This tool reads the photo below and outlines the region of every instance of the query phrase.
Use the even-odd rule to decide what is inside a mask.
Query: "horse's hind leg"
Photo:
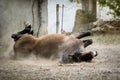
[[[84,37],[89,36],[92,34],[89,30],[88,32],[86,32],[78,33],[76,36],[77,39],[80,39]]]
[[[92,44],[93,43],[92,39],[86,39],[88,40],[83,40],[84,46],[85,47],[86,47]]]

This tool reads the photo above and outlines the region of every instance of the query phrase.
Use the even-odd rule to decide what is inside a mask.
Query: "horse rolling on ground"
[[[14,56],[17,60],[18,57],[26,57],[30,55],[31,54],[37,55],[35,56],[38,57],[43,57],[49,59],[49,58],[53,59],[60,58],[62,63],[69,63],[85,61],[88,62],[92,60],[92,59],[98,55],[97,52],[98,51],[85,51],[85,48],[93,43],[92,39],[82,40],[80,40],[81,38],[86,37],[91,35],[91,32],[86,32],[78,33],[74,35],[67,36],[62,34],[47,34],[42,36],[38,38],[37,38],[34,36],[30,34],[34,32],[30,30],[32,29],[31,28],[27,28],[27,30],[25,27],[25,29],[19,32],[12,35],[12,39],[13,38],[15,42],[14,47]]]

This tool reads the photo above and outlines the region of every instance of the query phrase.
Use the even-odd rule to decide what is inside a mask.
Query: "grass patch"
[[[95,35],[91,37],[95,42],[107,44],[120,44],[120,35],[118,34],[97,34],[99,35]]]
[[[94,34],[94,35],[83,38],[81,39],[83,40],[88,39],[92,39],[94,43],[107,44],[120,45],[120,34],[111,34],[105,33],[103,34]]]

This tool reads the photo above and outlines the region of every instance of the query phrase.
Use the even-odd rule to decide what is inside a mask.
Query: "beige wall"
[[[32,6],[33,0],[0,0],[0,55],[1,55],[5,54],[3,53],[7,51],[9,52],[12,49],[14,41],[11,38],[11,34],[12,34],[23,29],[24,27],[24,21],[30,21],[28,22],[32,23]],[[38,4],[37,0],[35,0],[34,9],[33,7],[34,11],[34,24],[33,28],[36,36],[36,34],[38,30],[39,22],[38,18],[39,20],[38,11]],[[43,30],[41,29],[40,29],[41,31],[40,32]],[[46,16],[46,15],[47,14],[43,15]],[[44,26],[47,27],[47,26],[48,25]],[[48,5],[43,5],[46,6]]]

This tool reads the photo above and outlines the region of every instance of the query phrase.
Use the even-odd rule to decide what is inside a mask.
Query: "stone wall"
[[[73,32],[83,32],[88,30],[92,28],[93,26],[92,22],[90,21],[93,21],[94,18],[92,17],[95,15],[92,15],[88,12],[86,12],[80,9],[79,8],[76,12],[75,20],[74,25]]]

